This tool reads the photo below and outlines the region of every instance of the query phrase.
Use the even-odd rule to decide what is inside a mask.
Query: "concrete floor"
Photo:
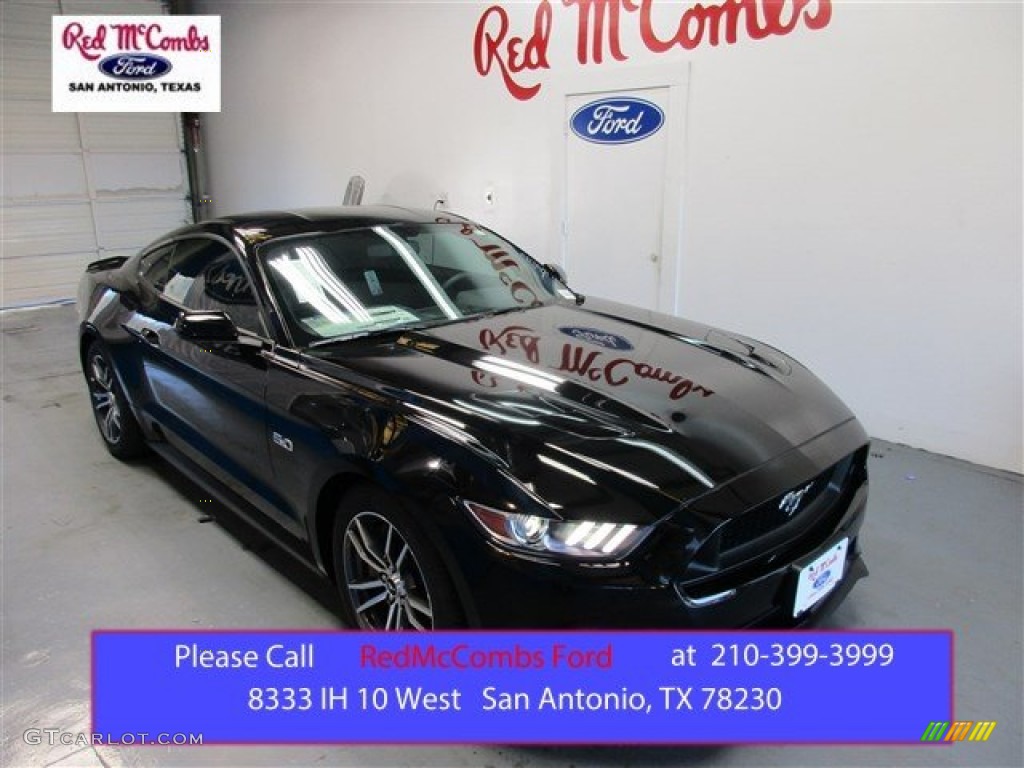
[[[75,356],[75,312],[68,306],[0,314],[3,376],[2,447],[2,705],[4,766],[211,766],[215,765],[456,766],[1022,766],[1022,477],[882,442],[875,443],[871,461],[873,497],[862,540],[872,576],[859,584],[828,626],[860,628],[953,628],[956,632],[956,716],[999,721],[990,742],[938,748],[817,747],[733,748],[306,747],[98,748],[27,746],[21,737],[26,728],[89,729],[89,631],[98,627],[337,628],[332,591],[230,516],[203,525],[211,506],[196,487],[157,460],[128,467],[112,459],[99,442]]]

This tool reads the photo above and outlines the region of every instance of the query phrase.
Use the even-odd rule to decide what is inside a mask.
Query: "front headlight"
[[[585,559],[611,559],[625,557],[649,534],[650,526],[588,521],[558,521],[534,515],[502,511],[466,500],[465,505],[481,528],[493,538],[508,546],[525,551],[550,553]]]

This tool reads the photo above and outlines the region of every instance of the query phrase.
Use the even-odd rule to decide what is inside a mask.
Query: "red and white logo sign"
[[[60,112],[220,112],[221,78],[220,16],[54,16],[52,31],[52,111]]]

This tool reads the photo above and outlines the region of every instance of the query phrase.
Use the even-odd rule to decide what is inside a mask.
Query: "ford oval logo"
[[[204,292],[216,301],[228,304],[235,304],[254,305],[255,301],[249,280],[236,260],[232,259],[218,259],[205,270]]]
[[[591,328],[579,327],[559,327],[560,332],[571,337],[603,348],[622,351],[627,350],[632,350],[633,346],[626,338],[612,333]]]
[[[664,122],[664,113],[657,105],[645,100],[629,97],[601,99],[587,104],[579,109],[572,115],[570,123],[573,132],[585,141],[602,144],[620,144],[636,142],[653,135],[661,128]]]
[[[119,53],[102,59],[98,65],[100,71],[111,77],[127,80],[147,80],[159,78],[172,70],[172,64],[168,60],[162,57],[150,54]]]
[[[813,589],[817,590],[822,588],[828,582],[831,575],[831,570],[827,570],[817,577],[813,583]]]

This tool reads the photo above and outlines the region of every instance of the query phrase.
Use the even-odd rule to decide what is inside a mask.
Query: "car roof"
[[[355,206],[255,212],[218,217],[182,227],[167,235],[162,240],[201,233],[218,235],[230,241],[242,240],[251,246],[267,240],[299,234],[330,232],[384,225],[465,222],[470,221],[452,212],[380,205],[376,206]]]

